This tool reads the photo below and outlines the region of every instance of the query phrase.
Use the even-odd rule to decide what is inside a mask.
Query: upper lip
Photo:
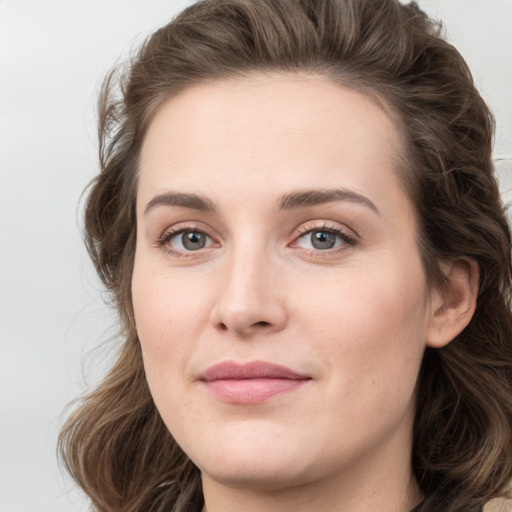
[[[262,378],[276,379],[304,380],[309,379],[309,377],[296,372],[285,366],[263,361],[253,361],[246,363],[238,363],[234,361],[225,361],[207,368],[200,376],[200,380],[207,382],[221,380],[264,379]]]

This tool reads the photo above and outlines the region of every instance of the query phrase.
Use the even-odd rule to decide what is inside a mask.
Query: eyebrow
[[[145,207],[144,214],[146,214],[151,210],[162,205],[173,206],[177,206],[207,212],[215,212],[215,208],[212,202],[205,197],[196,194],[168,192],[168,193],[159,194],[151,199]]]
[[[366,206],[379,215],[379,211],[375,204],[368,198],[354,191],[347,189],[314,189],[312,190],[302,190],[290,192],[283,195],[278,201],[278,209],[282,211],[290,210],[314,206],[325,203],[337,201],[347,201],[357,203]],[[145,207],[144,214],[159,206],[175,206],[192,209],[205,212],[214,213],[216,209],[212,201],[206,197],[191,193],[167,192],[156,196],[151,199]]]
[[[368,198],[354,191],[347,189],[320,189],[318,190],[307,190],[291,192],[284,195],[279,201],[279,210],[285,210],[296,209],[306,207],[310,207],[329,202],[338,201],[347,201],[357,203],[367,207],[379,215],[379,211],[375,204]]]

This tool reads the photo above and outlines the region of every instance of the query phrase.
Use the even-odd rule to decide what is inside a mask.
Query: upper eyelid
[[[318,224],[314,224],[319,221],[310,221],[303,223],[296,229],[301,236],[308,233],[308,232],[322,230],[338,232],[343,234],[350,238],[360,238],[359,233],[352,228],[335,221],[321,220]]]
[[[201,232],[213,238],[216,236],[211,234],[211,228],[207,228],[203,222],[189,221],[183,221],[166,227],[161,233],[160,238],[162,238],[169,234],[177,234],[188,230]]]
[[[338,236],[343,239],[345,243],[352,245],[356,244],[357,240],[356,236],[349,233],[345,230],[339,228],[327,227],[319,227],[307,229],[302,232],[297,236],[293,239],[292,245],[296,244],[299,240],[303,238],[307,235],[316,231],[324,231],[336,234]],[[327,250],[324,251],[327,252]]]
[[[328,231],[343,232],[346,230],[338,226],[335,226],[325,223],[322,225],[310,226],[306,226],[308,227],[302,225],[297,228],[299,234],[305,234],[314,231],[318,231],[323,230]]]

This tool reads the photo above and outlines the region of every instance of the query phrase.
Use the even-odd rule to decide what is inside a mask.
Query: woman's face
[[[150,126],[142,149],[137,204],[137,245],[132,287],[135,316],[148,382],[158,410],[173,436],[202,472],[203,480],[230,485],[274,489],[367,472],[408,468],[415,385],[430,326],[431,309],[416,240],[417,228],[415,212],[396,174],[400,147],[392,121],[377,105],[363,95],[315,77],[281,74],[220,81],[191,87],[162,106]]]

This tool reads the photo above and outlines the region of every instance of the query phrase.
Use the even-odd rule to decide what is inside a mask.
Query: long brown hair
[[[510,235],[494,174],[491,153],[494,127],[492,115],[476,90],[469,69],[459,53],[443,39],[440,26],[425,15],[414,2],[404,6],[397,0],[203,0],[185,9],[180,15],[148,38],[126,68],[112,72],[105,82],[99,105],[100,172],[90,187],[85,216],[86,243],[98,273],[118,306],[124,340],[117,361],[99,387],[82,398],[62,430],[59,447],[66,466],[100,512],[198,511],[202,505],[200,473],[173,439],[160,418],[148,390],[134,321],[130,287],[136,238],[135,205],[139,151],[148,125],[161,103],[193,83],[270,70],[313,73],[377,98],[389,109],[401,134],[403,151],[402,180],[420,215],[420,232],[418,236],[426,277],[431,287],[444,285],[438,262],[448,258],[470,258],[478,262],[481,278],[476,312],[469,326],[443,350],[427,349],[419,375],[412,464],[419,485],[426,498],[418,510],[468,511],[480,509],[486,501],[503,493],[512,474],[512,348]]]

